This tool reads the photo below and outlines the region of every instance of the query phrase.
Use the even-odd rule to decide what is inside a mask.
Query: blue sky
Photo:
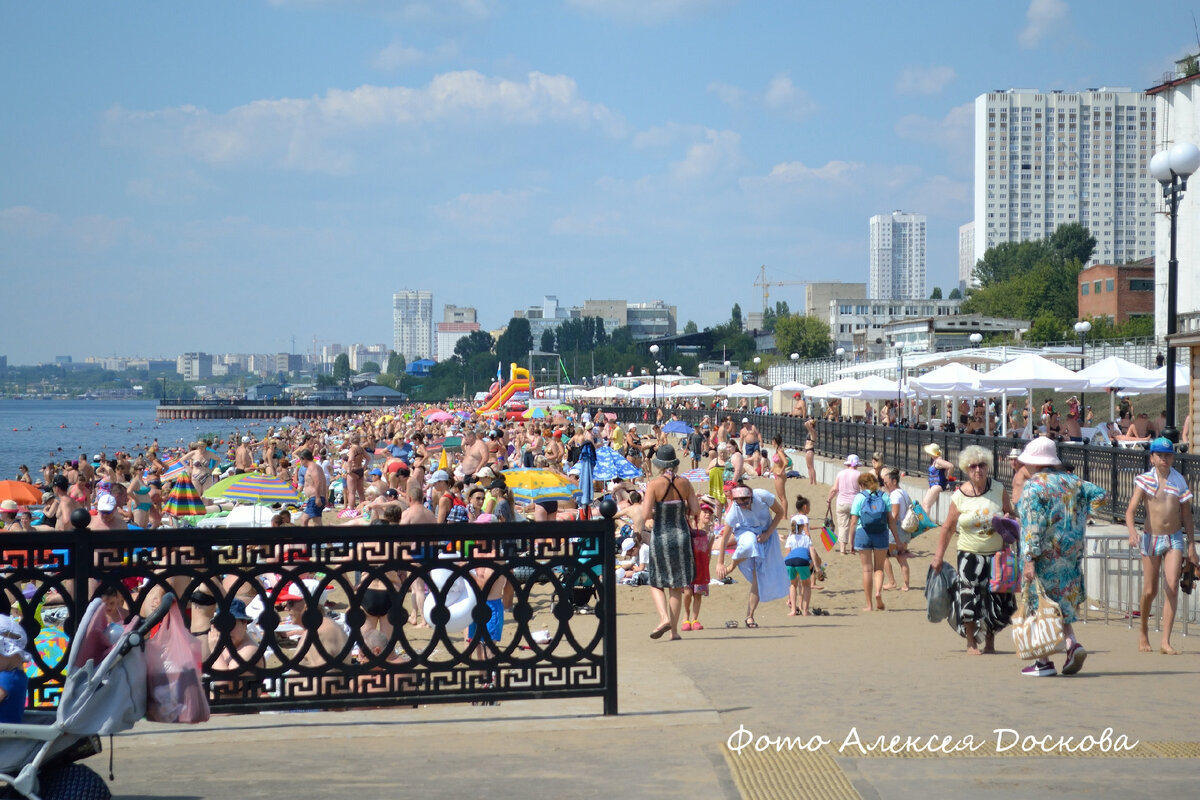
[[[1171,0],[1132,5],[1112,0],[823,4],[726,0],[242,0],[199,3],[5,3],[1,5],[0,258],[7,298],[0,350],[13,363],[34,363],[59,354],[173,356],[182,351],[267,352],[310,349],[313,340],[391,344],[390,293],[405,288],[432,290],[438,319],[443,304],[474,305],[490,329],[549,292],[571,305],[590,299],[667,300],[701,326],[725,320],[735,300],[746,312],[762,305],[754,281],[764,263],[770,280],[866,280],[868,217],[900,208],[928,215],[928,285],[949,288],[956,278],[957,226],[971,219],[972,99],[994,88],[1150,87],[1185,51],[1198,49],[1191,4]],[[771,296],[801,307],[802,287],[776,287]]]

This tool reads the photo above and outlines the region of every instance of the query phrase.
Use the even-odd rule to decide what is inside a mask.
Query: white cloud
[[[533,194],[532,190],[498,191],[487,193],[464,193],[443,204],[434,207],[433,212],[439,218],[482,238],[490,238],[500,234],[506,234],[514,223],[528,215],[529,201]]]
[[[355,169],[354,149],[341,140],[375,130],[436,123],[492,123],[502,125],[537,125],[555,123],[599,128],[611,135],[623,135],[623,120],[604,106],[581,99],[575,81],[567,76],[530,72],[524,82],[486,76],[472,70],[438,74],[423,88],[365,85],[352,90],[330,89],[321,97],[254,101],[218,114],[191,105],[152,111],[132,111],[116,106],[105,115],[109,140],[122,145],[147,147],[166,154],[178,152],[211,164],[225,165],[253,161],[289,169],[339,174]]]
[[[597,213],[585,214],[573,213],[553,221],[550,227],[550,232],[555,235],[585,237],[608,237],[625,235],[628,231],[621,225],[622,215],[615,211],[602,211]]]
[[[973,198],[970,193],[970,184],[953,180],[945,176],[937,175],[929,178],[914,187],[909,193],[906,206],[932,216],[958,216],[963,217],[972,213]]]
[[[974,104],[970,102],[951,109],[943,119],[939,120],[915,114],[906,115],[896,122],[895,131],[899,137],[943,148],[962,148],[971,146],[974,127]]]
[[[896,87],[897,92],[901,94],[936,94],[940,92],[956,78],[956,70],[950,66],[917,67],[913,66],[902,70],[897,80]]]
[[[704,177],[739,166],[744,162],[740,149],[740,135],[732,131],[705,130],[705,141],[693,144],[688,148],[684,160],[671,164],[671,175],[677,179],[690,180]]]
[[[717,95],[722,102],[732,107],[737,107],[744,101],[746,92],[738,87],[728,84],[720,82],[711,82],[707,87],[707,91]]]
[[[56,215],[40,211],[29,206],[13,206],[0,210],[0,232],[30,238],[39,238],[47,235],[52,232],[59,223],[59,219]]]
[[[371,59],[371,63],[374,68],[383,71],[389,71],[419,63],[425,58],[425,54],[419,49],[405,45],[398,39],[394,39]]]
[[[810,167],[799,161],[783,162],[775,165],[766,177],[757,179],[767,183],[784,184],[811,182],[827,182],[844,183],[865,167],[864,163],[833,160],[819,167]]]
[[[663,125],[655,126],[634,135],[632,143],[635,149],[649,149],[670,146],[682,140],[694,140],[705,136],[706,129],[698,125],[669,122]]]
[[[795,87],[790,77],[785,74],[779,74],[772,78],[763,96],[763,102],[768,109],[792,118],[801,118],[815,109],[815,105],[804,90]]]
[[[438,21],[450,19],[462,19],[481,20],[492,16],[493,0],[415,0],[398,4],[389,0],[268,0],[270,5],[281,8],[310,9],[330,9],[342,11],[359,11],[378,16],[418,21]]]
[[[611,19],[619,22],[652,25],[672,19],[695,16],[720,7],[732,5],[736,0],[566,0],[567,5],[587,14]]]
[[[1069,10],[1065,0],[1032,0],[1026,13],[1027,25],[1019,34],[1018,41],[1021,47],[1028,49],[1034,48],[1048,35],[1064,25],[1067,19]]]

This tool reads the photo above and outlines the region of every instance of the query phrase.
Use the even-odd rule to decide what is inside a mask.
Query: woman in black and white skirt
[[[659,446],[651,463],[662,473],[647,484],[642,510],[643,529],[647,520],[653,520],[650,549],[649,583],[656,608],[660,616],[660,624],[649,635],[657,640],[670,630],[672,640],[680,639],[679,628],[683,589],[691,585],[694,575],[694,566],[689,519],[699,515],[699,502],[690,483],[674,473],[680,462],[672,445]]]

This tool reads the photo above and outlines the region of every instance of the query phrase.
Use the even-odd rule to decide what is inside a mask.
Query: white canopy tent
[[[582,396],[592,399],[611,399],[624,398],[628,396],[628,392],[616,386],[601,386],[582,393]]]
[[[658,387],[651,383],[644,383],[632,389],[627,396],[632,399],[650,399],[657,394],[661,395],[666,387]]]
[[[1032,405],[1032,392],[1036,389],[1043,389],[1069,391],[1083,391],[1086,386],[1086,380],[1081,378],[1074,372],[1058,364],[1037,355],[1024,355],[982,375],[980,390],[984,392],[1006,392],[1013,389],[1030,390]],[[1007,435],[1007,413],[1002,418],[1002,435]],[[1032,414],[1030,424],[1033,424]]]
[[[725,387],[717,392],[718,395],[734,398],[749,398],[766,397],[771,394],[770,390],[766,389],[755,384],[736,383]]]
[[[673,398],[694,397],[710,397],[717,394],[717,390],[701,384],[695,383],[690,384],[681,384],[670,388],[666,390],[666,396]]]
[[[915,396],[913,392],[906,388],[901,388],[896,381],[889,380],[876,375],[872,375],[854,381],[854,385],[846,387],[842,390],[841,396],[853,399],[874,400],[885,399],[893,399],[901,396],[906,397]]]
[[[858,383],[858,379],[854,378],[842,378],[831,382],[812,387],[804,391],[805,395],[810,398],[827,400],[836,397],[844,397],[844,390],[851,389]]]

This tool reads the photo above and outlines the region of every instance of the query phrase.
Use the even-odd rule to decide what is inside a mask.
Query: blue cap
[[[1175,453],[1174,444],[1168,439],[1164,437],[1158,437],[1151,441],[1149,449],[1151,453]]]

